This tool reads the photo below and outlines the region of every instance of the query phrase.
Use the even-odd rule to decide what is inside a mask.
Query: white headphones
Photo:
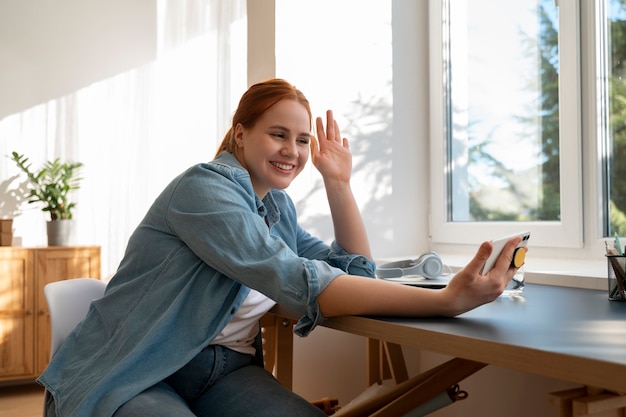
[[[441,276],[443,271],[443,263],[439,255],[434,252],[428,252],[423,254],[416,259],[403,260],[394,262],[386,263],[377,266],[376,272],[377,278],[394,278],[409,275],[417,275],[422,276],[427,279],[435,279]]]

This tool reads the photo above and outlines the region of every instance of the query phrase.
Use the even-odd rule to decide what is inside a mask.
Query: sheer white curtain
[[[78,204],[74,214],[77,226],[74,242],[80,245],[94,244],[102,246],[102,270],[104,279],[114,273],[123,254],[128,238],[156,196],[172,178],[192,164],[210,160],[227,128],[238,99],[246,87],[246,23],[245,0],[228,1],[212,0],[158,0],[158,55],[154,62],[97,83],[68,95],[0,120],[1,183],[4,188],[0,216],[14,216],[14,242],[26,246],[46,245],[45,218],[39,207],[22,202],[15,208],[21,181],[17,169],[5,156],[14,150],[27,155],[36,169],[43,161],[57,157],[84,162],[82,188],[73,194]]]

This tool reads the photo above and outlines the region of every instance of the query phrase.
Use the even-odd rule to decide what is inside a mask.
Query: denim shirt
[[[222,153],[211,162],[193,166],[172,181],[155,201],[129,240],[125,255],[103,298],[93,302],[87,316],[68,337],[38,380],[54,396],[58,417],[110,417],[118,407],[142,391],[162,380],[183,366],[214,339],[234,315],[252,288],[302,315],[294,331],[304,337],[323,319],[315,298],[336,277],[345,273],[373,277],[376,265],[364,256],[348,254],[334,242],[330,246],[306,232],[298,225],[294,204],[283,190],[271,190],[262,201],[256,196],[248,173],[230,153]]]

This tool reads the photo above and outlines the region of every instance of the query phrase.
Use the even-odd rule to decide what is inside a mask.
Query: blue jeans
[[[206,348],[186,365],[170,377],[140,393],[124,404],[115,412],[114,417],[137,417],[141,416],[162,417],[282,417],[320,417],[325,415],[322,411],[281,385],[272,375],[263,368],[255,364],[253,356],[239,353],[223,347],[213,345]],[[53,402],[49,400],[47,417],[53,417]]]

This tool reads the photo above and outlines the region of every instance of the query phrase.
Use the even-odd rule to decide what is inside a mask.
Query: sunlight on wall
[[[277,76],[286,79],[302,90],[311,103],[313,115],[325,117],[326,109],[332,109],[344,136],[348,138],[353,155],[353,189],[363,215],[373,247],[381,241],[391,221],[381,213],[383,200],[391,195],[392,91],[391,3],[371,0],[293,2],[288,0],[276,0],[276,58]],[[301,222],[306,229],[325,240],[332,239],[333,231],[321,178],[310,162],[306,169],[288,190],[298,207]]]

